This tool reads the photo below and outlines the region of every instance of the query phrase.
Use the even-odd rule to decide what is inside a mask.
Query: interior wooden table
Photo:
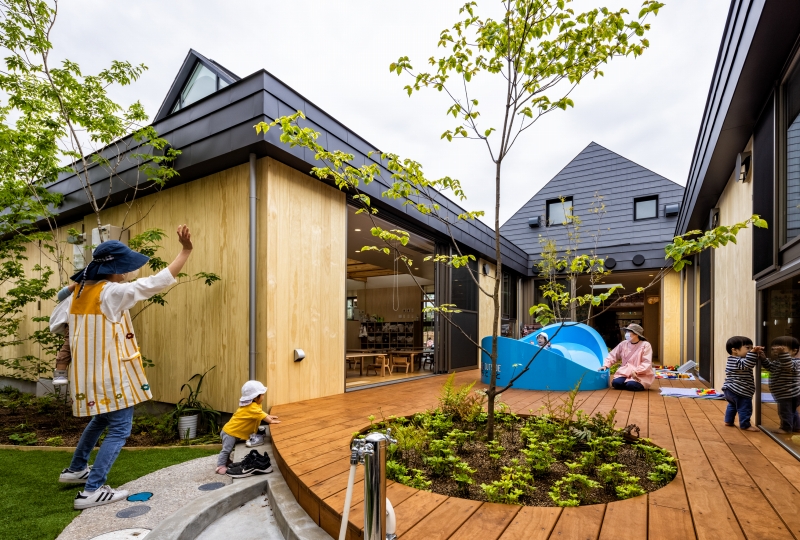
[[[415,364],[416,357],[422,355],[426,350],[422,348],[413,348],[411,349],[395,349],[390,352],[391,363],[393,364],[394,356],[406,356],[410,357],[411,365],[410,369],[412,373],[416,371]]]
[[[345,356],[345,360],[354,360],[358,362],[359,366],[360,375],[363,376],[363,363],[365,358],[374,358],[382,361],[380,362],[388,367],[387,360],[387,354],[380,352],[368,352],[352,353],[348,352]],[[383,368],[381,372],[383,375]]]

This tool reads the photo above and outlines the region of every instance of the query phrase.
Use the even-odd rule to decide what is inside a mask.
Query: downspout
[[[679,321],[680,327],[680,338],[679,361],[680,366],[684,363],[684,326],[685,322],[684,299],[684,271],[682,268],[679,274],[680,284],[680,317]]]
[[[252,152],[249,156],[249,197],[250,201],[249,210],[249,289],[249,380],[256,380],[256,259],[257,255],[256,222],[256,154]]]

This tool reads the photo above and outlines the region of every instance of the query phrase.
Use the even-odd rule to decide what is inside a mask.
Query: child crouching
[[[751,431],[758,431],[758,429],[752,426],[750,420],[752,413],[752,400],[755,393],[755,385],[753,371],[756,365],[758,354],[763,352],[763,347],[754,347],[752,340],[743,336],[733,336],[726,341],[726,349],[729,355],[726,365],[726,378],[722,388],[726,399],[728,403],[724,420],[726,426],[733,426],[735,418],[738,412],[740,429]]]
[[[243,385],[239,407],[232,417],[223,427],[221,432],[222,444],[222,450],[218,458],[216,470],[217,474],[226,474],[230,476],[241,477],[249,476],[253,474],[264,474],[272,471],[268,457],[259,455],[257,451],[253,451],[240,463],[228,472],[228,468],[231,464],[230,455],[234,448],[236,443],[246,439],[248,447],[258,446],[264,443],[264,436],[261,432],[260,425],[262,421],[271,424],[280,423],[277,417],[269,415],[263,411],[262,404],[267,388],[258,381],[248,381]]]

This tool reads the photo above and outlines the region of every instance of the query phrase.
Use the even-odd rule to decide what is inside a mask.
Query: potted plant
[[[217,428],[220,413],[199,399],[205,375],[217,366],[214,366],[202,374],[194,374],[187,382],[182,385],[181,390],[188,389],[188,396],[182,397],[178,402],[173,413],[173,417],[177,422],[178,434],[180,439],[191,439],[196,438],[199,426],[203,431],[214,432]],[[196,380],[196,386],[192,386],[192,382]]]

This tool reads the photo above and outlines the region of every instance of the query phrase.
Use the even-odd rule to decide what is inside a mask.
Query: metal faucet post
[[[385,471],[387,436],[381,433],[369,433],[365,439],[364,464],[364,527],[363,540],[386,540],[386,476]]]

